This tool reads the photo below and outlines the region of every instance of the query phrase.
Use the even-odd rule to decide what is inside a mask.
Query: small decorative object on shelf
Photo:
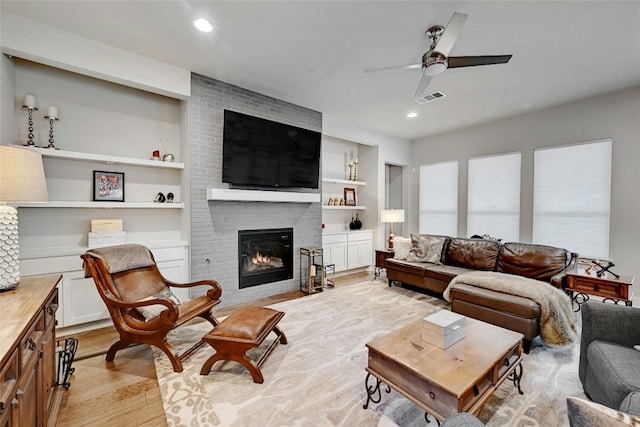
[[[173,203],[174,201],[174,194],[170,192],[167,195],[167,203]]]
[[[154,160],[159,161],[160,159],[160,152],[159,150],[155,150],[152,152],[152,156],[151,160]]]
[[[27,109],[28,115],[28,142],[23,145],[31,146],[35,146],[34,140],[34,136],[33,131],[34,131],[33,124],[33,111],[38,111],[36,104],[36,100],[35,96],[27,93],[24,97],[23,108]]]
[[[348,206],[356,206],[356,198],[355,189],[353,188],[344,188],[344,193],[345,205]]]
[[[49,120],[49,144],[45,148],[54,149],[58,149],[54,144],[54,138],[53,125],[54,121],[59,121],[58,114],[58,108],[52,105],[47,108],[47,114],[44,118]]]
[[[159,192],[154,199],[154,202],[157,203],[163,203],[167,200],[166,199],[165,195],[161,192]]]
[[[358,230],[362,228],[362,223],[358,218],[358,213],[356,213],[355,218],[353,216],[350,225],[349,223],[349,228],[352,230]]]
[[[124,173],[117,172],[93,171],[93,200],[96,201],[124,202]]]
[[[169,153],[167,154],[165,154],[162,158],[163,161],[168,162],[173,162],[174,160],[174,155]]]

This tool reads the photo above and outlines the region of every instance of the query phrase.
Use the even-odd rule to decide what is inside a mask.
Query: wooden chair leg
[[[183,367],[179,357],[175,353],[172,348],[170,344],[166,342],[154,343],[152,344],[164,352],[167,356],[171,362],[174,372],[178,372],[178,373],[183,371]]]
[[[253,362],[243,354],[223,354],[222,352],[218,352],[210,357],[203,365],[200,374],[203,375],[208,375],[212,367],[216,362],[224,360],[237,362],[243,365],[250,373],[254,382],[261,384],[264,382],[263,376],[257,366],[255,366]]]
[[[115,354],[120,350],[125,348],[131,344],[132,342],[128,341],[130,340],[121,339],[112,345],[107,352],[106,357],[106,361],[109,362],[113,361],[115,357]]]

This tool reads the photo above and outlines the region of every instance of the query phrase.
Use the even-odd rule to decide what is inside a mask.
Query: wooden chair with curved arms
[[[181,355],[177,355],[167,340],[167,333],[197,317],[205,319],[215,327],[219,323],[210,310],[220,302],[221,288],[213,279],[184,284],[180,284],[169,281],[162,276],[149,249],[144,246],[136,244],[125,244],[89,250],[81,257],[84,261],[86,278],[92,276],[99,292],[108,309],[120,339],[109,348],[106,357],[107,362],[114,360],[116,352],[134,343],[142,343],[156,346],[168,356],[175,372],[183,372],[182,360],[191,354],[205,342],[200,341]],[[182,288],[208,285],[206,294],[182,303],[177,303],[177,299],[168,291],[171,287]]]

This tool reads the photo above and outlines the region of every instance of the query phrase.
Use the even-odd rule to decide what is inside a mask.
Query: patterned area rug
[[[383,395],[381,402],[364,409],[367,354],[366,343],[428,314],[434,306],[449,307],[445,301],[398,287],[388,287],[384,280],[345,286],[271,306],[286,313],[280,324],[290,344],[277,346],[262,368],[265,383],[255,385],[246,369],[234,362],[217,362],[208,376],[200,376],[201,364],[215,352],[211,347],[203,347],[184,362],[184,373],[174,373],[166,356],[154,347],[154,358],[168,426],[417,426],[425,426],[424,412],[395,391]],[[519,395],[511,382],[505,382],[487,402],[478,417],[489,426],[569,426],[566,411],[566,396],[585,397],[578,378],[578,344],[559,350],[545,347],[537,339],[523,361],[524,375],[522,381],[523,395]],[[203,323],[181,329],[168,338],[179,353],[200,339],[211,327]],[[259,357],[261,349],[256,349],[252,357]]]

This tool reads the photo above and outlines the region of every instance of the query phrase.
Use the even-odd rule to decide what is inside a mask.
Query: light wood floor
[[[76,336],[79,340],[78,349],[73,365],[75,371],[70,381],[71,387],[62,393],[62,401],[56,425],[60,427],[67,426],[142,426],[154,427],[166,425],[151,348],[147,345],[140,345],[119,351],[114,361],[108,363],[104,360],[106,351],[117,339],[117,332],[111,327],[83,333]],[[292,291],[287,293],[257,300],[244,304],[214,309],[214,314],[218,317],[226,316],[243,305],[255,305],[264,306],[305,296],[301,291]],[[371,279],[371,273],[358,273],[336,278],[336,286],[343,286]]]

